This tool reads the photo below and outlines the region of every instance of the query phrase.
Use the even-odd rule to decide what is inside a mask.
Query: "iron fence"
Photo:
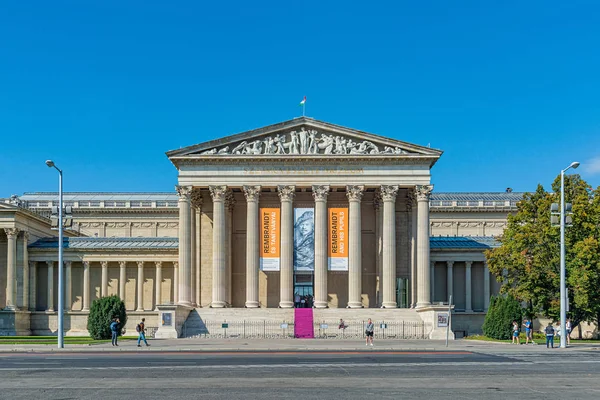
[[[429,333],[424,322],[420,321],[373,321],[374,327],[374,338],[381,339],[426,339]],[[340,326],[339,321],[314,321],[314,331],[315,337],[322,338],[335,338],[339,339],[350,338],[365,338],[367,321],[350,321],[344,322],[344,327]]]

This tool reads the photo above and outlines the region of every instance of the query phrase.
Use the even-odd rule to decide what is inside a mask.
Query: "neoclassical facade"
[[[482,251],[496,245],[494,238],[504,230],[507,215],[515,210],[521,193],[435,193],[430,171],[443,152],[303,117],[166,153],[179,173],[174,193],[66,193],[65,204],[73,208],[74,227],[67,231],[65,242],[65,302],[68,319],[66,330],[80,335],[92,300],[108,295],[120,295],[132,315],[142,315],[159,327],[161,305],[176,305],[185,310],[198,309],[198,313],[242,309],[250,313],[291,310],[297,305],[297,296],[307,297],[316,310],[345,310],[359,315],[383,309],[400,319],[416,318],[452,297],[457,319],[452,328],[474,333],[480,326],[491,295],[498,291],[498,285],[487,269]],[[48,219],[57,194],[33,192],[6,199],[0,209],[0,272],[0,284],[7,290],[0,294],[1,319],[19,321],[15,333],[55,333],[57,296],[57,241]]]

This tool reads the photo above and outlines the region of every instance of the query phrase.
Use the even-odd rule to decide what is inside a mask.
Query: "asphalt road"
[[[541,399],[565,397],[572,399],[597,398],[600,393],[600,360],[594,351],[563,354],[556,352],[526,354],[515,356],[464,351],[417,351],[411,352],[385,351],[303,352],[184,352],[136,353],[11,353],[0,355],[0,399],[141,399],[283,399],[396,399],[410,397],[425,399],[499,399],[516,398]]]

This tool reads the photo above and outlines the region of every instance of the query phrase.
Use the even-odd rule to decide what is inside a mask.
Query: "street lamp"
[[[58,241],[58,349],[64,348],[64,332],[63,328],[64,312],[64,308],[63,304],[64,300],[63,279],[63,193],[62,170],[58,168],[52,160],[46,160],[46,165],[51,168],[55,168],[59,173],[59,196],[58,219],[58,230],[59,234]]]
[[[561,323],[560,330],[561,335],[560,342],[560,348],[566,348],[566,335],[568,334],[566,331],[566,278],[565,255],[565,210],[564,187],[564,173],[571,168],[575,169],[579,167],[580,163],[578,162],[573,162],[566,168],[561,171],[561,190],[560,213],[560,325]]]

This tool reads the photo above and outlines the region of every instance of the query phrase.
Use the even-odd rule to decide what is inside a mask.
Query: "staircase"
[[[309,308],[295,308],[294,311],[294,336],[297,338],[314,338],[313,321],[313,309]]]

